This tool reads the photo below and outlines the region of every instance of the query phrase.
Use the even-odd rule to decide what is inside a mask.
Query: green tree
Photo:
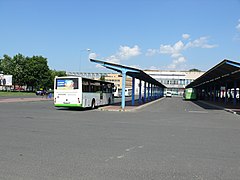
[[[54,89],[52,88],[54,88],[54,79],[57,75],[58,77],[67,76],[66,71],[62,71],[50,70],[51,74],[51,79],[50,88]]]
[[[2,64],[3,59],[4,58],[0,59],[0,73],[3,73],[3,69]]]
[[[3,71],[4,74],[8,74],[13,75],[13,86],[18,85],[22,86],[23,85],[27,85],[27,88],[32,90],[32,91],[39,88],[44,88],[46,89],[53,88],[54,81],[54,77],[57,76],[66,76],[66,72],[62,71],[50,70],[48,66],[47,58],[40,56],[26,57],[21,54],[17,54],[12,59],[9,55],[4,55],[2,59],[0,59],[0,71]]]
[[[189,72],[201,72],[201,70],[194,68],[195,69],[190,69]]]
[[[102,75],[100,78],[101,81],[105,81],[105,76]]]
[[[26,76],[25,72],[26,73],[25,69],[26,63],[26,59],[22,54],[18,54],[13,57],[12,65],[13,67],[11,74],[13,75],[13,84],[16,85],[22,86],[25,85],[24,78],[25,76],[26,78]]]
[[[3,56],[3,59],[1,59],[1,68],[4,74],[8,74],[13,75],[13,85],[20,85],[20,86],[24,85],[24,82],[23,77],[25,76],[24,72],[24,68],[26,63],[26,59],[22,54],[18,54],[11,58],[10,56],[6,55]]]
[[[12,74],[13,68],[13,59],[9,56],[5,54],[1,60],[0,65],[1,63],[0,67],[1,65],[1,72],[2,70],[4,74]]]
[[[47,59],[41,56],[34,56],[30,58],[27,58],[26,68],[27,74],[26,83],[28,87],[32,87],[32,90],[40,88],[46,88],[46,89],[50,88],[51,80],[51,72],[49,68],[47,63]]]

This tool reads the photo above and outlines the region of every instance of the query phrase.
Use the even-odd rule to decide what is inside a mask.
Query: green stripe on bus
[[[55,107],[82,107],[82,104],[55,104]]]

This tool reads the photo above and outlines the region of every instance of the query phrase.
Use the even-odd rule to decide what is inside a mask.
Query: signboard
[[[224,92],[226,88],[223,86],[222,87],[221,85],[220,90],[224,90]]]
[[[69,79],[58,79],[57,82],[57,89],[62,90],[70,90],[74,89],[74,81]]]
[[[0,74],[0,86],[12,86],[12,75],[6,75]]]

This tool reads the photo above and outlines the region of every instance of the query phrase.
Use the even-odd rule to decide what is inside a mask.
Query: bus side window
[[[82,91],[85,92],[89,92],[89,82],[87,80],[83,80],[82,83]]]
[[[78,79],[73,79],[74,85],[74,89],[78,89]]]

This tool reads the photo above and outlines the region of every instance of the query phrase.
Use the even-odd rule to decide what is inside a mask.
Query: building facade
[[[123,75],[114,73],[112,74],[107,74],[109,75],[105,76],[105,79],[106,81],[114,83],[115,86],[121,89],[122,89],[122,76]],[[126,80],[126,88],[131,88],[132,86],[132,79],[131,77],[127,77]]]
[[[206,72],[190,71],[176,71],[156,70],[144,70],[144,72],[161,83],[167,87],[167,89],[165,89],[165,93],[167,91],[171,91],[173,95],[177,95],[182,96],[184,91],[185,87],[193,81],[205,73]],[[76,72],[67,72],[67,75],[78,76],[87,77],[85,78],[95,79],[99,80],[102,77],[104,77],[106,81],[114,83],[114,85],[120,89],[122,89],[122,75],[118,73],[96,73]],[[126,81],[126,88],[131,88],[132,86],[132,78],[127,76]],[[135,81],[135,94],[138,95],[139,93],[139,86],[140,82],[137,78]],[[143,94],[143,89],[144,83],[140,83],[142,84],[142,92]]]
[[[67,72],[67,75],[70,76],[79,76],[87,78],[99,80],[102,77],[104,77],[105,81],[114,83],[115,86],[121,89],[122,87],[122,75],[118,73],[95,73],[79,72]],[[126,80],[126,88],[131,88],[132,86],[132,79],[131,77],[127,77]]]
[[[101,78],[101,77],[105,77],[110,73],[99,73],[85,72],[67,72],[67,75],[70,76],[79,76],[91,79],[93,79],[97,80]]]
[[[148,74],[155,79],[167,87],[168,88],[164,91],[170,91],[174,94],[172,95],[178,95],[182,96],[184,91],[185,87],[197,78],[204,74],[204,72],[192,71],[173,71],[155,70],[145,70],[144,72]]]

